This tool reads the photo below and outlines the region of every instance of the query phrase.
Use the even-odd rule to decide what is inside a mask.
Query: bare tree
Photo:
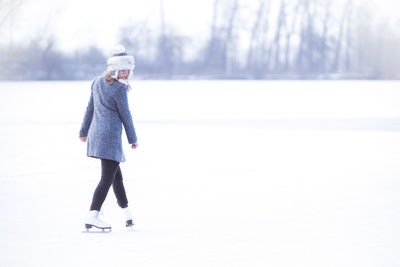
[[[271,66],[274,70],[279,72],[281,69],[280,55],[281,53],[281,37],[285,27],[286,29],[286,4],[285,0],[281,0],[280,5],[278,18],[276,31],[275,32],[275,36],[272,44],[271,45],[271,53],[273,50],[274,54],[274,55],[271,61]]]
[[[337,37],[335,46],[334,51],[334,57],[332,66],[332,70],[335,72],[338,72],[339,70],[339,66],[341,57],[341,53],[343,42],[344,29],[347,15],[348,11],[348,9],[349,8],[345,7],[342,14],[340,21],[339,28],[339,33]]]
[[[239,0],[227,1],[214,0],[213,11],[213,18],[212,20],[210,37],[206,45],[204,61],[204,67],[214,74],[218,73],[226,75],[231,75],[234,67],[237,65],[236,59],[237,51],[236,52],[237,46],[236,41],[237,37],[235,32],[237,27],[236,22],[239,8],[238,1]]]
[[[121,27],[119,35],[120,42],[125,46],[127,50],[135,56],[136,63],[139,67],[137,69],[137,73],[155,72],[154,59],[157,55],[156,53],[157,51],[156,41],[155,37],[151,36],[151,31],[148,27],[146,22],[133,22],[128,24]]]
[[[327,70],[328,50],[328,40],[330,24],[329,24],[331,17],[331,0],[326,0],[323,6],[324,12],[323,21],[322,26],[323,24],[322,32],[320,48],[320,58],[318,66],[321,72],[325,74]]]
[[[269,11],[269,8],[266,12],[265,7],[267,3],[269,4],[272,2],[269,0],[261,0],[258,6],[257,11],[251,32],[249,44],[249,48],[247,54],[247,58],[246,67],[248,71],[253,74],[256,78],[260,78],[261,76],[260,64],[261,62],[259,54],[260,45],[264,45],[259,42],[262,26],[262,20],[264,19],[264,15]]]
[[[347,7],[348,5],[348,12],[346,21],[347,25],[346,34],[346,41],[345,60],[345,70],[346,72],[350,71],[351,65],[351,54],[352,34],[352,26],[353,6],[353,2],[352,0],[348,0]]]
[[[137,23],[135,22],[123,26],[120,28],[119,37],[121,43],[130,51],[135,54],[139,53],[143,56],[147,55],[147,57],[150,53],[149,41],[150,37],[150,31],[148,27],[146,22]]]
[[[0,34],[2,30],[3,31],[6,31],[7,25],[8,27],[8,33],[2,32],[3,36],[7,34],[9,36],[9,40],[10,44],[12,41],[13,35],[12,37],[13,31],[14,21],[17,14],[18,10],[22,7],[24,0],[0,0]]]
[[[169,53],[170,45],[168,41],[169,41],[166,34],[165,15],[164,5],[164,1],[160,0],[160,28],[161,30],[157,46],[158,51],[157,58],[159,64],[161,68],[167,68],[171,67],[172,63],[172,59],[170,54]]]
[[[176,34],[169,28],[167,26],[165,19],[164,3],[163,0],[160,0],[160,15],[161,31],[157,41],[156,50],[156,61],[155,63],[158,67],[158,71],[168,76],[173,75],[175,70],[179,67],[183,59],[183,46],[184,38]]]
[[[203,68],[206,72],[210,72],[214,73],[220,71],[224,68],[225,60],[225,50],[224,52],[225,47],[224,40],[222,36],[223,31],[218,23],[220,19],[220,10],[221,0],[214,0],[213,5],[213,13],[209,40],[207,42],[205,50],[203,64]]]
[[[290,68],[290,58],[292,45],[291,44],[292,37],[294,36],[295,32],[295,28],[298,16],[299,15],[300,5],[298,2],[295,6],[292,16],[293,16],[292,19],[290,27],[287,23],[286,27],[287,26],[286,30],[284,56],[285,57],[284,62],[284,72],[288,72]]]
[[[233,0],[233,4],[230,9],[228,16],[229,16],[228,23],[226,28],[225,39],[225,73],[228,76],[232,74],[232,69],[235,64],[237,64],[235,58],[236,50],[235,52],[236,40],[234,35],[235,27],[236,27],[235,22],[236,18],[238,14],[238,0]]]

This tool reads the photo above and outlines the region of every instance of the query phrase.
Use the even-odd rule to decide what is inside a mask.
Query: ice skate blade
[[[126,227],[131,227],[132,229],[133,224],[134,226],[133,220],[130,220],[126,221]]]
[[[112,231],[111,228],[112,227],[106,227],[102,228],[94,225],[89,224],[85,224],[85,227],[86,231],[81,231],[84,233],[110,233]],[[91,232],[90,228],[91,230],[93,227],[94,231],[92,230]]]

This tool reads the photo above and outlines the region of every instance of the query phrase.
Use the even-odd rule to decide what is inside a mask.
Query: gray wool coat
[[[80,131],[80,136],[87,136],[87,156],[97,158],[113,160],[119,162],[124,162],[125,158],[122,147],[122,125],[123,123],[129,144],[134,144],[137,140],[136,134],[128,102],[127,91],[127,86],[115,80],[111,85],[106,83],[103,77],[99,77],[94,80],[91,89],[91,94]]]

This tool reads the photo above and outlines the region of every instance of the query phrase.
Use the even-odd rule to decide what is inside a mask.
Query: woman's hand
[[[136,149],[138,147],[138,143],[136,142],[132,144],[131,143],[131,148],[134,149]]]
[[[86,142],[87,138],[86,136],[79,136],[79,138],[82,142]]]

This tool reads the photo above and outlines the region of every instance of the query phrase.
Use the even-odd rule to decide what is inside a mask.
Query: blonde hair
[[[103,74],[104,79],[106,83],[111,85],[116,79],[112,77],[111,76],[106,70]]]

